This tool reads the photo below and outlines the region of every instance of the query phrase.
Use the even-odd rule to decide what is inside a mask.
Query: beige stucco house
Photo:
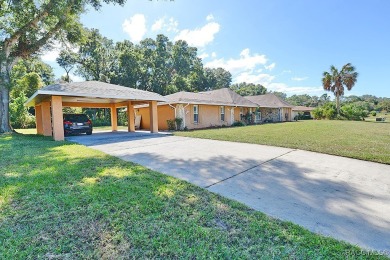
[[[190,92],[179,92],[165,96],[167,102],[159,102],[157,107],[158,115],[158,129],[167,130],[168,128],[167,120],[173,120],[176,118],[183,118],[182,126],[191,129],[196,129],[221,126],[230,126],[236,121],[240,121],[245,114],[255,112],[258,105],[239,95],[228,88],[221,89],[196,93]],[[150,120],[147,106],[137,106],[135,110],[136,115],[141,115],[141,129],[149,129],[149,124]]]
[[[256,104],[259,108],[256,113],[256,118],[261,120],[259,122],[279,122],[292,121],[293,117],[292,116],[292,110],[293,106],[271,93],[267,94],[254,96],[246,96],[245,98],[252,102]]]

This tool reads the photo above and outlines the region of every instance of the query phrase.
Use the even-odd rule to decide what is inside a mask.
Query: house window
[[[224,106],[220,106],[220,117],[221,121],[225,121],[225,107]]]
[[[193,120],[196,125],[199,121],[199,109],[198,105],[194,105],[193,108]]]

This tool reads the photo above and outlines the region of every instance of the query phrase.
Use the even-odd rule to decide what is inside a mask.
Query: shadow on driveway
[[[305,227],[312,231],[356,244],[364,248],[378,250],[390,250],[390,166],[340,157],[284,148],[210,140],[171,136],[163,134],[137,133],[116,133],[93,134],[90,138],[67,138],[71,141],[75,141],[118,157],[124,160],[135,162],[155,170],[187,181],[229,198],[239,201],[255,209],[277,218],[290,221]]]

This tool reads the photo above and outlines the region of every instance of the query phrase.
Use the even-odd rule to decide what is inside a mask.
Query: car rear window
[[[81,115],[79,114],[69,114],[64,116],[64,120],[72,122],[76,122],[80,123],[87,122],[89,120],[87,116],[82,114]]]

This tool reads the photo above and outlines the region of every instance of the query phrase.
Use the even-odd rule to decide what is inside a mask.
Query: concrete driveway
[[[125,132],[101,132],[88,136],[84,135],[67,137],[67,140],[82,144],[128,161],[136,162],[149,168],[187,181],[229,198],[242,202],[252,208],[277,218],[294,222],[314,232],[350,242],[367,249],[381,250],[383,253],[390,254],[390,165],[381,164],[310,152],[291,149],[258,145],[180,137],[163,134],[152,134],[144,132],[129,133]]]

